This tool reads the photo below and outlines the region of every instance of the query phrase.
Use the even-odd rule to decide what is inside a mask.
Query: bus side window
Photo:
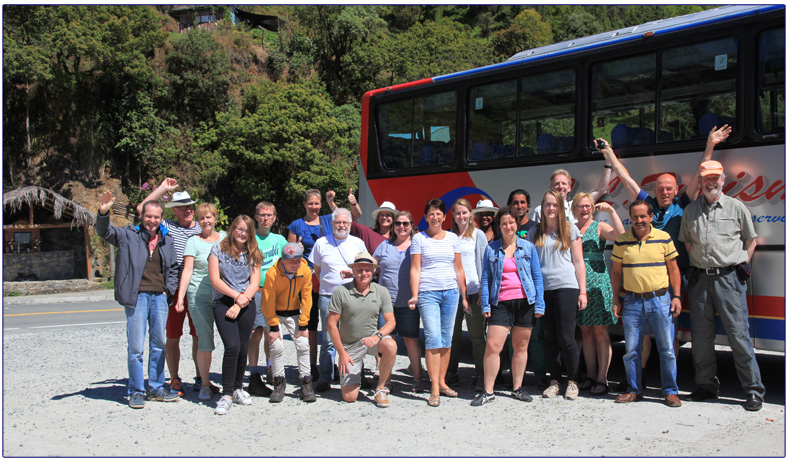
[[[758,53],[757,86],[756,130],[760,133],[783,133],[785,128],[785,28],[777,28],[760,33]]]
[[[593,138],[600,137],[609,140],[613,147],[637,146],[655,143],[656,65],[656,54],[650,53],[638,56],[595,64],[592,68],[592,118],[591,116]]]
[[[573,69],[558,71],[524,77],[521,81],[520,128],[520,156],[557,154],[573,151],[575,144],[576,75]]]
[[[699,138],[705,139],[713,127],[720,127],[727,124],[735,128],[736,100],[736,89],[738,70],[737,41],[734,37],[715,40],[667,49],[662,53],[660,95],[660,136],[658,142]]]

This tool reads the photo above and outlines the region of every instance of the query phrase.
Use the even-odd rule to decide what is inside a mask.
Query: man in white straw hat
[[[187,239],[202,232],[201,228],[194,218],[196,200],[192,199],[187,191],[173,192],[171,200],[164,206],[171,209],[176,217],[175,221],[164,218],[161,223],[167,228],[173,240],[178,270],[178,280],[177,284],[179,288],[183,267],[183,256]],[[183,310],[179,312],[176,307],[178,298],[177,291],[169,308],[166,329],[166,361],[171,380],[170,385],[172,391],[178,393],[180,397],[185,395],[179,374],[180,352],[180,339],[183,334],[184,319],[188,316],[190,333],[192,337],[192,357],[197,358],[197,335],[188,308],[188,304],[185,298]],[[176,179],[167,178],[143,200],[137,208],[139,215],[143,204],[149,201],[159,201],[165,194],[173,191],[179,186]],[[202,386],[195,358],[195,375],[193,389],[199,391]],[[213,392],[218,393],[218,388],[211,385]]]
[[[329,314],[326,326],[337,352],[338,363],[341,379],[341,389],[343,400],[347,402],[356,402],[360,388],[363,360],[366,355],[381,356],[378,382],[374,396],[377,407],[388,407],[390,390],[385,386],[390,376],[396,357],[397,347],[396,342],[389,336],[396,326],[391,299],[388,289],[372,281],[375,271],[379,267],[368,252],[360,252],[354,257],[354,262],[348,265],[353,270],[353,281],[336,288],[331,297],[329,308]],[[382,314],[385,324],[378,330],[378,320]]]

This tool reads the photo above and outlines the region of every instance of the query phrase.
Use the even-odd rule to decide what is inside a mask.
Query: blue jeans
[[[147,327],[150,331],[148,373],[148,386],[152,391],[162,387],[165,381],[165,374],[164,370],[165,362],[166,325],[168,314],[167,296],[163,293],[159,294],[148,292],[138,294],[136,308],[124,308],[127,320],[128,366],[129,375],[128,390],[129,395],[136,392],[145,393],[143,365],[143,352]]]
[[[331,295],[319,295],[318,302],[318,306],[320,318],[320,325],[322,326],[321,341],[321,346],[319,358],[319,365],[320,381],[329,383],[333,380],[333,376],[336,353],[336,351],[326,327],[327,318],[329,313],[329,306]]]
[[[670,291],[662,296],[645,300],[629,294],[624,297],[622,320],[624,331],[626,347],[626,352],[623,358],[628,384],[628,391],[634,393],[642,393],[641,380],[641,358],[643,343],[643,334],[645,327],[649,325],[655,336],[660,359],[662,390],[664,395],[679,393],[676,381],[677,365],[673,350],[674,330],[670,308]]]
[[[450,348],[454,327],[455,319],[459,301],[459,288],[444,290],[437,290],[420,292],[418,296],[418,303],[425,336],[425,349],[431,349]]]

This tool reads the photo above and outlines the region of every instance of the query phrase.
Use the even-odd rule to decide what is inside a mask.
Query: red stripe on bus
[[[439,198],[448,192],[456,188],[475,185],[467,171],[454,173],[394,178],[390,178],[371,180],[368,183],[377,204],[383,201],[393,201],[398,210],[409,210],[417,223],[423,214],[423,210],[427,200],[435,197]],[[446,204],[447,209],[454,204]]]
[[[750,316],[759,317],[767,317],[772,318],[785,319],[785,297],[754,295],[752,296],[748,296],[748,311]]]

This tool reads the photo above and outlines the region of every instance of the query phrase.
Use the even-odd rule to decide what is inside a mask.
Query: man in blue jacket
[[[170,402],[179,400],[178,394],[164,389],[165,341],[165,329],[168,312],[168,297],[172,297],[177,289],[178,277],[177,265],[172,239],[165,227],[161,225],[162,217],[162,207],[158,202],[150,201],[142,205],[142,226],[113,227],[109,221],[109,212],[114,201],[113,195],[106,189],[99,199],[99,210],[95,227],[98,236],[118,248],[115,276],[115,300],[124,306],[127,320],[128,362],[129,377],[128,386],[129,407],[136,409],[144,408],[145,393],[143,363],[143,351],[147,327],[150,331],[150,344],[147,400]]]

